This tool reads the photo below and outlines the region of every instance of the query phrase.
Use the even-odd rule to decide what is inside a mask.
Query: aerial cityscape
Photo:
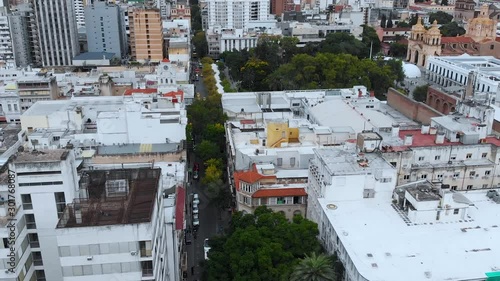
[[[0,239],[0,281],[427,281],[500,281],[500,0],[0,0]]]

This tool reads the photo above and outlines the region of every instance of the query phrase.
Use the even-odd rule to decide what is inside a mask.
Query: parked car
[[[193,220],[193,226],[196,226],[194,227],[199,226],[200,222],[199,222],[198,218],[194,219]]]
[[[193,193],[193,206],[196,205],[198,205],[200,203],[198,194],[197,193]]]
[[[198,163],[194,163],[193,167],[193,171],[199,171],[199,164]]]
[[[198,171],[193,171],[193,178],[194,180],[198,180],[199,179],[199,175]]]
[[[192,236],[191,232],[187,231],[185,233],[185,244],[188,245],[192,244]]]
[[[207,237],[204,241],[204,254],[205,260],[208,260],[208,253],[211,248],[209,245],[209,240]]]
[[[192,210],[193,214],[198,214],[199,213],[199,209],[197,204],[194,204]]]

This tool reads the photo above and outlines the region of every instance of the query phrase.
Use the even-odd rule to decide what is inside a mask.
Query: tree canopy
[[[315,56],[303,54],[297,55],[293,58],[291,63],[283,65],[276,71],[271,74],[266,80],[272,90],[315,89],[326,88],[349,88],[355,85],[364,85],[369,89],[374,91],[378,98],[384,99],[383,94],[388,88],[392,86],[394,81],[402,75],[402,68],[399,69],[400,74],[395,74],[395,68],[388,65],[393,62],[380,60],[376,61],[367,59],[360,59],[352,55],[344,54],[319,53]]]
[[[333,281],[337,280],[336,274],[331,257],[324,254],[317,255],[314,251],[310,256],[308,255],[303,259],[300,262],[295,268],[291,276],[290,281]]]
[[[436,19],[438,24],[445,24],[450,23],[453,19],[453,15],[451,15],[445,12],[439,11],[429,14],[429,22],[432,23],[433,23]]]
[[[209,281],[222,281],[226,280],[243,281],[272,281],[288,280],[293,268],[299,263],[299,259],[304,258],[306,253],[317,252],[321,249],[317,239],[318,231],[317,224],[300,216],[295,216],[292,222],[287,220],[283,214],[274,212],[262,205],[256,209],[254,214],[244,214],[240,212],[234,214],[231,223],[227,236],[213,238],[210,243],[211,249],[208,255],[207,268]]]
[[[427,94],[429,85],[425,85],[421,86],[418,86],[414,89],[412,93],[413,99],[419,102],[425,102],[427,98]]]
[[[465,29],[457,24],[457,22],[453,22],[455,21],[448,23],[441,26],[440,29],[442,35],[446,37],[454,37],[465,34]]]

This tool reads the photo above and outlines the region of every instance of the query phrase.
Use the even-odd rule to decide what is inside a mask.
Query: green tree
[[[333,266],[333,262],[330,257],[324,254],[317,254],[313,252],[310,256],[306,255],[306,257],[300,261],[300,263],[295,267],[290,279],[290,281],[336,281],[337,277]]]
[[[436,19],[438,24],[445,24],[449,23],[453,20],[453,16],[445,12],[439,11],[438,11],[430,14],[429,15],[429,22],[432,23],[433,23]]]
[[[449,37],[454,37],[465,34],[465,32],[466,32],[464,28],[459,26],[455,21],[448,23],[443,25],[439,28],[441,32],[442,36]]]
[[[382,15],[381,17],[381,21],[380,25],[383,29],[384,28],[386,27],[387,19],[385,15]]]
[[[208,159],[215,158],[220,158],[220,150],[217,144],[213,142],[207,140],[203,140],[202,142],[197,145],[195,151],[197,155],[201,158],[203,162],[207,161]]]
[[[205,32],[201,31],[198,31],[193,37],[192,41],[196,51],[199,57],[205,57],[208,53],[208,44],[206,40]]]
[[[397,27],[406,28],[411,27],[411,26],[408,22],[404,21],[400,21],[397,23]]]
[[[191,15],[191,20],[192,30],[196,32],[201,31],[202,31],[202,21],[201,17],[200,8],[198,4],[194,4],[192,2],[190,7]]]
[[[227,51],[221,54],[220,58],[224,61],[229,70],[229,74],[233,80],[238,81],[242,80],[241,69],[243,67],[250,57],[250,52],[246,49],[244,49],[240,51],[234,50],[229,52]]]
[[[397,42],[394,42],[390,44],[390,48],[389,53],[392,57],[400,57],[398,58],[406,57],[407,53],[407,46],[406,44],[402,44]]]
[[[448,0],[441,0],[441,5],[444,6],[448,6]]]
[[[288,280],[292,270],[299,261],[306,253],[319,251],[320,245],[316,237],[318,233],[317,224],[299,216],[295,216],[291,222],[287,220],[283,214],[273,212],[264,206],[257,208],[253,214],[243,214],[239,212],[234,214],[226,236],[212,239],[209,259],[206,264],[209,281],[230,280],[260,280],[264,281],[271,280],[275,281]]]
[[[271,69],[270,64],[266,61],[257,58],[251,57],[241,69],[241,72],[243,77],[241,85],[244,89],[256,91],[262,91],[267,89],[267,85],[264,83],[264,79],[271,73]]]
[[[421,86],[417,86],[413,91],[412,95],[414,100],[420,102],[425,102],[427,98],[427,94],[429,85],[425,85]]]
[[[369,47],[349,33],[339,32],[337,33],[331,33],[327,35],[325,39],[319,44],[318,48],[318,52],[326,53],[339,54],[348,54],[362,58],[366,57],[369,53]],[[368,35],[364,38],[368,39]]]
[[[391,13],[387,21],[387,28],[392,28],[393,26],[393,24],[392,13]]]
[[[223,173],[221,169],[215,165],[208,165],[210,166],[206,167],[204,176],[202,180],[203,184],[207,184],[216,182],[220,180],[221,180]]]
[[[212,158],[204,162],[205,166],[213,166],[220,170],[222,170],[224,167],[222,159],[218,159]]]
[[[374,54],[380,52],[381,46],[381,44],[378,35],[375,30],[375,29],[367,25],[363,25],[363,31],[361,35],[362,39],[360,40],[365,44],[367,52],[364,57],[369,57],[370,55],[370,47],[371,49],[371,53]],[[388,22],[387,23],[387,27],[393,27],[391,26],[393,25],[389,26],[390,17]]]
[[[228,186],[220,179],[216,180],[218,181],[211,182],[207,184],[207,189],[208,195],[212,203],[213,202],[221,211],[230,207],[231,207],[232,196]]]

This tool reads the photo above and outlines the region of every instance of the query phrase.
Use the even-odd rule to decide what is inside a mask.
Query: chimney
[[[399,135],[400,128],[399,125],[395,124],[393,125],[392,126],[392,136],[394,137],[398,137]]]
[[[429,134],[430,130],[430,126],[428,125],[422,125],[421,130],[421,134]]]
[[[81,224],[82,222],[82,216],[81,209],[79,205],[75,205],[74,209],[75,213],[75,218],[76,224]]]
[[[360,90],[362,89],[358,89],[358,98],[361,98],[363,95],[362,91]]]
[[[437,133],[437,129],[434,127],[430,127],[429,134],[434,135]]]
[[[405,135],[404,141],[404,145],[408,145],[406,146],[412,145],[413,141],[413,135],[409,134],[410,135]]]
[[[438,132],[436,135],[435,143],[438,144],[443,144],[445,139],[445,134],[442,132]]]

